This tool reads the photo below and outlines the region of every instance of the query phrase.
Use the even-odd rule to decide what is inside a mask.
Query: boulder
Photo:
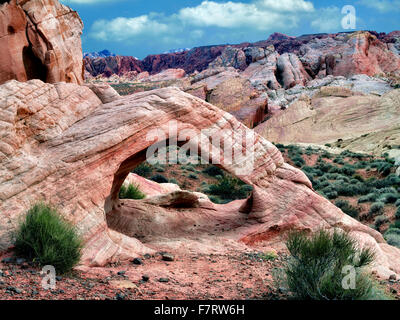
[[[296,55],[291,53],[286,53],[278,57],[277,62],[278,80],[282,85],[286,89],[291,88],[297,85],[305,85],[308,81],[312,79],[305,69],[302,63]]]
[[[262,98],[247,79],[240,77],[236,77],[224,81],[217,85],[213,90],[209,91],[207,98],[208,102],[234,115],[240,121],[250,128],[252,128],[263,121],[268,111],[268,101],[267,97]]]
[[[116,100],[120,98],[120,96],[116,90],[109,85],[107,84],[96,84],[92,83],[94,84],[86,84],[98,97],[102,102],[103,103],[108,103]]]
[[[153,75],[149,77],[148,81],[164,81],[180,79],[184,77],[185,77],[186,74],[184,70],[182,69],[166,69],[157,74]]]
[[[75,83],[79,84],[83,83],[83,69],[81,39],[83,24],[77,13],[68,7],[61,4],[56,0],[40,0],[22,1],[12,0],[8,3],[3,3],[0,8],[0,84],[12,79],[23,81],[38,79],[51,83],[62,82]]]
[[[243,70],[247,68],[247,60],[245,52],[243,50],[229,46],[223,50],[222,54],[209,64],[209,68],[213,69],[214,68],[218,68],[225,67],[223,68],[232,67],[236,69]]]

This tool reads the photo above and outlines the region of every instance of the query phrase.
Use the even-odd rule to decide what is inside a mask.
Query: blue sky
[[[341,0],[337,1],[317,0],[190,0],[61,0],[79,13],[85,26],[82,38],[84,52],[98,51],[108,49],[117,54],[135,56],[142,59],[149,54],[161,53],[170,49],[229,43],[252,42],[266,39],[272,32],[280,32],[295,36],[311,33],[349,31],[342,28],[341,22],[344,16],[341,9],[346,5],[353,5],[356,11],[356,30],[365,29],[386,32],[400,29],[400,0],[359,0],[353,1]]]

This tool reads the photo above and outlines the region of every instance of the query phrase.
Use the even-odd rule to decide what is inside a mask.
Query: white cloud
[[[338,32],[341,28],[341,21],[343,17],[339,8],[335,7],[329,7],[327,8],[323,8],[318,10],[317,14],[315,15],[315,19],[311,22],[311,26],[320,32]]]
[[[292,30],[302,23],[309,23],[311,27],[319,32],[335,32],[340,30],[342,15],[339,8],[334,6],[316,9],[311,1],[299,0],[254,0],[249,3],[228,1],[220,2],[205,0],[196,6],[182,8],[176,13],[169,16],[155,13],[134,17],[120,17],[110,20],[98,20],[91,26],[90,37],[105,41],[146,41],[150,37],[154,37],[160,42],[169,42],[185,44],[189,40],[198,40],[205,37],[216,39],[219,33],[218,31],[210,35],[205,28],[210,27],[232,30],[236,33],[243,32],[264,33],[278,31]],[[73,1],[97,1],[95,0],[69,0]],[[226,33],[221,32],[225,38]]]
[[[169,27],[167,24],[161,23],[155,20],[148,15],[144,15],[132,18],[119,17],[109,21],[105,20],[98,20],[92,25],[91,36],[96,39],[108,41],[110,40],[115,41],[123,41],[144,35],[153,36],[164,34],[169,31]]]
[[[361,0],[357,2],[359,3],[358,4],[362,5],[371,9],[377,10],[382,13],[393,11],[399,11],[400,9],[400,0]]]
[[[246,3],[227,1],[229,2],[220,3],[212,1],[204,1],[199,5],[195,7],[189,7],[181,9],[177,15],[178,19],[186,24],[198,26],[212,26],[224,28],[234,28],[251,27],[260,30],[267,30],[274,26],[276,27],[283,26],[295,26],[301,13],[314,11],[313,3],[301,0],[280,0],[279,2],[270,0],[259,0],[252,3]]]

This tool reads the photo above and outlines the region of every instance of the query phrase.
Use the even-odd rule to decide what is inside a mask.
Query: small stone
[[[168,283],[169,281],[169,279],[167,278],[160,278],[158,281],[162,283]]]
[[[149,254],[145,254],[143,257],[146,259],[151,259],[151,255]]]
[[[394,274],[392,274],[391,276],[390,274],[389,280],[394,280],[394,282],[397,278],[398,277]]]
[[[137,258],[133,259],[132,263],[136,265],[142,265],[143,263],[143,262],[140,258]]]
[[[15,262],[17,265],[21,265],[25,263],[26,261],[26,259],[22,258],[17,258],[15,261]]]
[[[22,292],[22,290],[18,288],[10,286],[9,288],[8,286],[6,290],[10,291],[8,292],[13,292],[17,294],[21,294]]]
[[[119,271],[117,274],[121,276],[124,276],[126,273],[126,271]]]
[[[6,258],[2,259],[2,261],[0,262],[7,264],[13,263],[14,262],[14,258],[13,257],[10,257]]]
[[[168,253],[164,253],[163,255],[162,253],[162,259],[163,261],[167,261],[171,262],[174,261],[174,257],[173,255]]]
[[[117,293],[115,297],[116,300],[124,300],[125,299],[125,295],[121,293]]]
[[[147,275],[143,275],[142,278],[143,281],[145,282],[149,281],[150,277]]]
[[[56,276],[56,280],[58,281],[62,281],[62,277],[60,276]]]

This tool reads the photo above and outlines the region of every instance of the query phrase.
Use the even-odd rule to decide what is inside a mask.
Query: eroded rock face
[[[85,57],[84,62],[84,66],[86,71],[91,75],[95,77],[100,75],[105,77],[109,77],[113,75],[126,76],[130,73],[135,72],[137,76],[137,74],[143,72],[143,65],[140,60],[133,57],[123,56],[111,56],[107,57],[101,57],[95,58]]]
[[[331,229],[336,227],[351,232],[360,242],[376,250],[380,275],[400,273],[400,251],[386,244],[381,234],[344,214],[341,210],[313,191],[310,181],[301,171],[285,163],[281,154],[275,146],[220,109],[176,88],[165,88],[123,97],[104,105],[89,88],[72,84],[46,84],[38,80],[23,83],[12,81],[0,86],[0,117],[4,123],[0,128],[1,141],[0,149],[0,247],[3,251],[11,245],[11,234],[17,226],[20,218],[34,202],[41,200],[53,203],[66,218],[75,224],[86,242],[81,263],[88,265],[104,265],[109,262],[127,259],[152,250],[132,236],[140,222],[145,230],[158,233],[152,226],[160,223],[158,232],[168,235],[190,231],[198,221],[205,231],[216,221],[223,226],[218,235],[218,243],[234,242],[253,247],[262,242],[281,247],[287,231],[296,229],[310,231],[320,228]],[[187,140],[187,128],[192,130],[191,142],[207,159],[219,159],[223,168],[254,187],[251,199],[211,208],[199,202],[197,207],[177,210],[144,201],[128,201],[125,207],[118,199],[119,189],[131,170],[145,159],[146,149],[155,143],[154,136],[148,140],[147,134],[155,128],[166,134],[163,138],[172,138],[182,133]],[[220,143],[208,149],[205,143],[216,140],[249,150],[232,162],[225,158]],[[143,215],[159,219],[142,220],[136,220]],[[112,223],[113,230],[107,226],[106,214]],[[170,130],[171,119],[176,125],[176,130]],[[254,144],[249,144],[248,137],[253,137]],[[173,195],[173,199],[182,199],[181,195]],[[233,139],[224,141],[228,135]]]
[[[163,81],[174,80],[183,78],[186,74],[184,70],[182,69],[167,69],[155,75],[150,76],[148,80],[151,81]]]
[[[398,136],[400,116],[400,90],[393,90],[380,96],[355,94],[347,88],[333,87],[322,87],[319,92],[311,99],[307,98],[296,101],[285,112],[273,117],[255,129],[259,134],[272,141],[283,143],[291,143],[298,142],[322,144],[339,141],[338,139],[346,140],[359,139],[359,146],[352,149],[360,151],[373,151],[371,147],[386,144],[385,137],[391,136],[390,143],[399,144]],[[376,141],[373,143],[372,135],[376,137]],[[370,137],[361,137],[368,134]]]
[[[344,34],[332,35],[331,37],[320,39],[317,38],[302,46],[299,51],[300,60],[305,64],[309,66],[309,69],[315,76],[322,77],[329,75],[340,76],[349,76],[357,74],[365,74],[371,76],[393,72],[398,74],[400,66],[400,57],[388,48],[387,44],[381,41],[375,36],[368,32],[356,32],[352,34]]]
[[[12,0],[8,3],[4,3],[0,7],[0,83],[13,79],[20,81],[26,81],[30,79],[40,79],[48,83],[64,82],[81,84],[83,80],[83,68],[81,44],[80,36],[82,32],[83,24],[77,13],[66,6],[62,5],[56,0],[32,0],[28,1]]]
[[[236,48],[235,48],[228,46],[229,47],[225,48],[221,55],[214,60],[214,61],[209,64],[209,68],[232,67],[236,69],[243,70],[247,68],[246,54],[245,54],[243,50]]]

